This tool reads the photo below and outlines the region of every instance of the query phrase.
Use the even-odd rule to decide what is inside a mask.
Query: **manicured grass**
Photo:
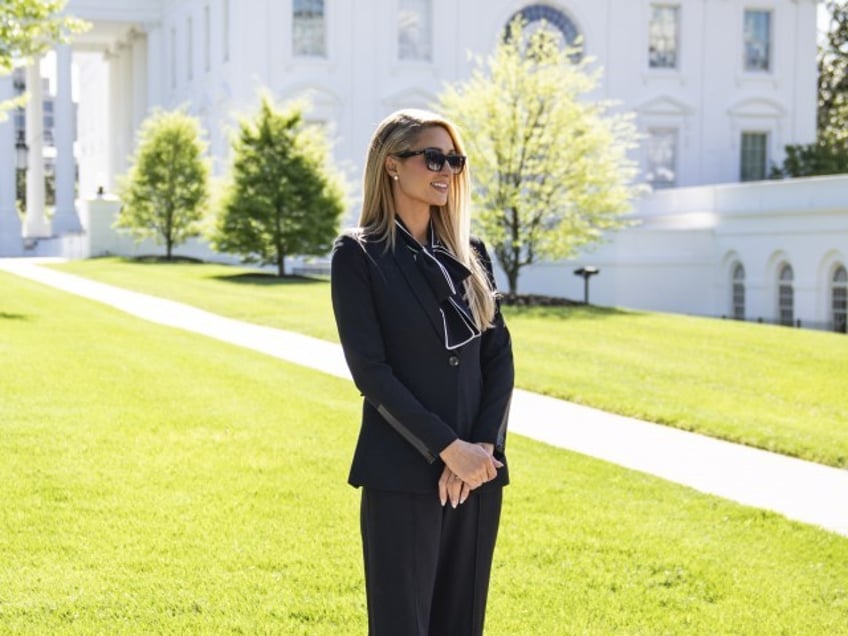
[[[0,485],[0,634],[363,634],[365,625],[357,518],[358,495],[344,483],[357,428],[359,397],[352,384],[200,336],[153,325],[102,306],[0,273],[0,387]],[[650,477],[515,436],[508,441],[514,483],[507,489],[487,622],[489,636],[556,634],[840,634],[848,624],[848,539],[770,514],[734,504]]]
[[[840,467],[848,467],[848,402],[845,398],[848,340],[844,335],[681,316],[598,308],[505,308],[515,348],[518,386],[528,389],[600,408]],[[246,276],[242,269],[216,265],[140,264],[111,258],[65,263],[61,269],[122,286],[193,304],[225,315],[336,341],[327,282],[280,282],[266,276]]]

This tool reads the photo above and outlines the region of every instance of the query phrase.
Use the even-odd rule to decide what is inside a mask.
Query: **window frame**
[[[434,61],[434,56],[435,50],[433,33],[434,11],[433,0],[417,0],[420,2],[426,2],[427,6],[426,8],[429,14],[426,21],[427,26],[426,39],[426,56],[421,56],[403,57],[402,52],[403,48],[401,42],[402,38],[401,19],[404,9],[402,5],[405,2],[415,1],[413,0],[397,0],[396,5],[397,26],[396,59],[399,63],[406,64],[432,64]]]
[[[648,176],[656,166],[651,163],[651,153],[648,147],[645,151],[645,178],[653,189],[666,189],[678,187],[678,180],[679,172],[678,168],[679,160],[680,128],[676,126],[666,125],[656,125],[646,127],[647,139],[649,140],[657,138],[656,133],[672,133],[673,138],[671,162],[671,171],[674,177],[672,181],[658,182],[661,184],[657,186],[657,180],[650,180]]]
[[[787,262],[783,262],[778,268],[777,275],[777,312],[778,324],[786,326],[794,326],[795,322],[794,311],[794,271],[791,265]]]
[[[840,264],[834,268],[833,273],[830,278],[830,296],[831,298],[830,309],[833,331],[840,333],[848,333],[848,271],[844,265]]]
[[[740,134],[739,141],[740,146],[739,157],[739,181],[743,183],[750,182],[761,181],[767,179],[768,175],[768,169],[770,158],[770,153],[771,131],[767,130],[749,129],[743,129]],[[762,175],[755,178],[746,178],[746,148],[745,139],[754,137],[754,135],[763,139]]]
[[[742,39],[742,49],[741,60],[743,73],[755,76],[768,76],[774,74],[774,54],[775,50],[774,41],[774,34],[775,12],[773,7],[759,6],[748,6],[743,9],[741,33]],[[749,65],[749,40],[747,36],[747,32],[748,16],[752,14],[760,14],[768,16],[767,29],[767,39],[765,56],[766,60],[766,68],[758,68]]]
[[[682,9],[680,4],[673,3],[653,2],[649,4],[649,10],[647,36],[648,70],[652,72],[680,72],[681,48],[681,21]],[[674,63],[672,66],[660,65],[655,66],[652,62],[653,35],[654,13],[656,9],[663,10],[673,10],[675,18],[674,23]]]
[[[746,292],[745,279],[746,275],[744,266],[741,262],[737,261],[733,266],[731,273],[731,314],[734,320],[745,320],[746,314],[745,308]]]
[[[328,21],[327,0],[292,0],[290,17],[291,21],[291,55],[293,59],[327,60],[329,55]],[[299,2],[320,3],[321,7],[321,53],[298,51],[298,43],[296,35],[296,31],[298,26],[298,19],[297,6]]]

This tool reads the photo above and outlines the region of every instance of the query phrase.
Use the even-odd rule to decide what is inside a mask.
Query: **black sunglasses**
[[[463,171],[467,158],[466,156],[457,154],[444,154],[440,150],[433,148],[425,148],[425,149],[414,151],[407,151],[400,153],[396,153],[396,156],[403,159],[419,155],[423,155],[427,169],[434,172],[440,172],[443,168],[446,161],[448,163],[450,170],[453,174],[458,174]]]

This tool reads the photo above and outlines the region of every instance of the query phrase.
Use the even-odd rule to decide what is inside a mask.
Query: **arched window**
[[[732,315],[735,320],[745,320],[745,271],[742,263],[736,263],[733,269],[732,280]]]
[[[833,329],[837,332],[844,333],[848,332],[848,274],[845,267],[841,265],[836,268],[833,275],[831,291],[832,301]]]
[[[531,4],[521,9],[510,17],[507,26],[519,15],[526,21],[525,33],[531,33],[546,24],[554,27],[562,36],[562,45],[570,47],[579,46],[581,34],[572,20],[563,12],[551,6],[544,4]],[[570,57],[576,62],[580,60],[583,52],[576,52]]]
[[[794,322],[794,297],[793,284],[794,276],[792,268],[789,264],[783,264],[779,270],[778,283],[778,318],[779,324],[783,325],[792,326]]]

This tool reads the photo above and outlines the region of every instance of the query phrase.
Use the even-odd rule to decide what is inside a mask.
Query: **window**
[[[171,79],[171,87],[175,89],[177,82],[176,60],[177,56],[176,30],[173,26],[170,30],[170,35]]]
[[[673,128],[654,128],[648,130],[648,136],[646,144],[647,164],[646,179],[653,188],[665,188],[674,187],[676,183],[676,160],[677,130]]]
[[[186,59],[187,63],[186,76],[188,80],[192,80],[193,76],[193,22],[191,17],[188,17],[186,21]]]
[[[326,53],[325,32],[325,13],[323,0],[293,0],[293,53],[297,56],[309,56],[324,57]]]
[[[794,299],[793,284],[794,274],[791,266],[787,264],[783,264],[779,271],[778,300],[778,321],[780,325],[792,326],[794,322]]]
[[[543,4],[533,4],[525,7],[511,16],[507,23],[508,26],[516,16],[520,15],[526,22],[525,33],[531,33],[545,25],[553,26],[562,37],[562,45],[570,47],[578,47],[582,48],[581,35],[574,23],[565,13],[553,7]],[[570,56],[575,62],[580,60],[582,56],[579,50]]]
[[[649,27],[649,68],[656,68],[674,69],[678,68],[678,54],[679,6],[652,5]]]
[[[400,0],[398,8],[398,57],[402,60],[419,60],[428,61],[432,60],[431,11],[431,0]]]
[[[42,114],[43,139],[46,146],[54,146],[53,131],[55,123],[54,112],[54,103],[52,99],[46,99],[42,101]]]
[[[767,148],[768,134],[759,132],[743,132],[741,142],[740,177],[741,181],[751,181],[762,180],[766,178],[767,153]]]
[[[831,293],[832,299],[833,328],[835,332],[844,333],[848,333],[848,274],[845,267],[840,265],[835,271],[833,276]]]
[[[737,263],[733,269],[732,282],[732,315],[735,320],[745,320],[745,271],[742,263]]]
[[[229,0],[222,0],[222,39],[223,61],[225,62],[229,61],[229,31],[230,27],[229,22]]]
[[[209,5],[205,5],[204,10],[204,69],[206,72],[210,71],[211,65],[211,22],[210,9]]]
[[[771,72],[771,12],[763,10],[746,10],[744,16],[744,70],[751,72]]]

